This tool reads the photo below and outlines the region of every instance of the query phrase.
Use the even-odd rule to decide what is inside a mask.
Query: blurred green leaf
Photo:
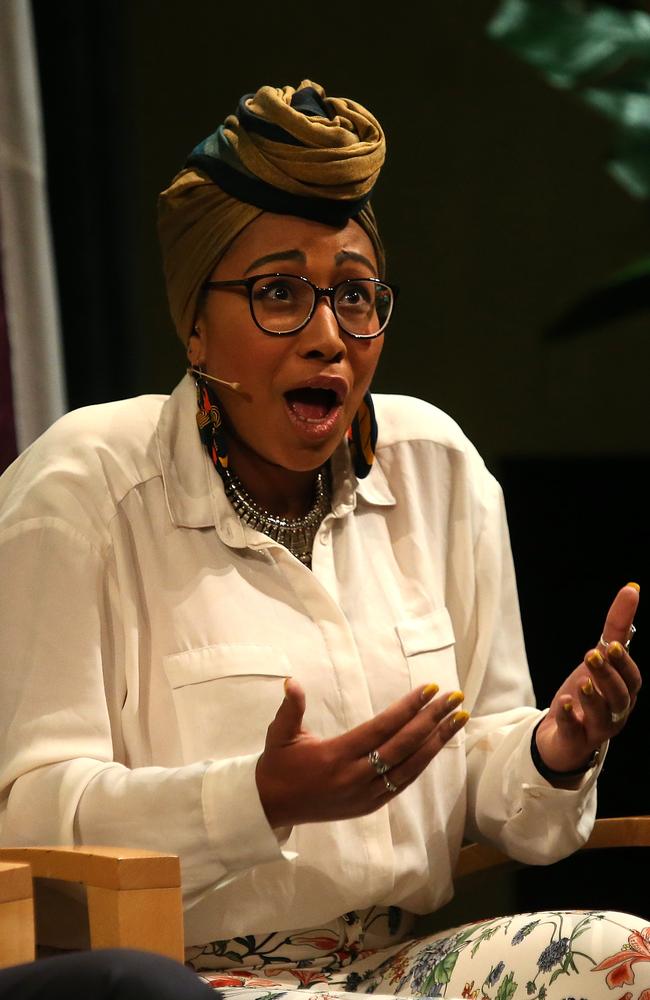
[[[629,193],[638,198],[650,198],[650,15],[640,10],[621,10],[601,4],[588,9],[576,0],[504,0],[487,27],[488,34],[540,71],[554,86],[575,91],[582,100],[615,123],[617,127],[608,171]]]
[[[621,11],[603,5],[589,11],[574,0],[505,0],[487,27],[488,34],[501,42],[544,73],[555,86],[573,88],[588,76],[608,73],[630,59],[641,59],[650,62],[650,16],[641,11]]]
[[[617,122],[619,126],[615,141],[613,154],[610,158],[607,165],[608,172],[633,195],[639,198],[647,198],[650,194],[650,92],[634,92],[616,89],[587,88],[581,92],[581,97],[589,104],[605,115]]]

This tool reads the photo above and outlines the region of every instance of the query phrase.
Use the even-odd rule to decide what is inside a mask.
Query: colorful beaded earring
[[[365,478],[369,473],[374,461],[378,430],[372,398],[369,390],[365,395],[347,433],[350,446],[353,465],[355,473],[358,479]]]
[[[228,456],[226,440],[224,435],[218,398],[202,376],[202,370],[201,366],[194,366],[192,370],[196,386],[198,407],[196,417],[201,439],[207,450],[218,472],[228,468]]]
[[[198,365],[192,369],[197,393],[197,412],[196,417],[201,439],[207,449],[216,468],[220,473],[228,468],[228,455],[218,398],[205,379],[201,377],[203,371]],[[369,474],[374,460],[378,429],[371,393],[367,391],[347,433],[354,471],[358,479],[363,479]]]

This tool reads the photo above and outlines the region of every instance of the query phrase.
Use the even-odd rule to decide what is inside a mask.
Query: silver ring
[[[377,750],[373,750],[368,755],[369,762],[375,769],[378,775],[382,776],[388,771],[390,770],[390,766],[383,760]]]
[[[630,650],[629,649],[630,643],[634,637],[636,633],[636,628],[633,623],[629,629],[628,634],[628,638],[623,644],[626,651]],[[602,634],[601,635],[599,642],[606,650],[613,640],[605,640]]]
[[[626,709],[620,712],[611,712],[611,721],[614,725],[618,723],[625,719],[628,714],[629,710],[629,705]]]
[[[385,775],[382,775],[383,779],[386,789],[389,793],[394,793],[398,790],[396,785],[391,782]]]

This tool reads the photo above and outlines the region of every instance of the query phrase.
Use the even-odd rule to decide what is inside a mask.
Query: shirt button
[[[325,546],[328,542],[329,538],[329,531],[325,530],[320,534],[320,543]]]

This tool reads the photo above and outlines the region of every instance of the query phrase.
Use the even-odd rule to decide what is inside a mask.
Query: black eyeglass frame
[[[311,280],[301,275],[285,273],[264,273],[252,275],[246,278],[217,281],[208,280],[201,285],[203,291],[208,291],[237,286],[243,286],[247,288],[250,313],[255,324],[265,335],[280,337],[296,335],[311,321],[320,298],[324,296],[328,298],[333,313],[341,330],[352,338],[360,340],[372,340],[384,333],[392,315],[395,301],[399,292],[398,287],[380,279],[369,277],[345,279],[334,286],[323,288],[314,284]],[[279,332],[267,329],[258,320],[254,311],[252,289],[257,281],[266,278],[287,278],[298,279],[310,286],[314,293],[314,300],[309,314],[303,322],[292,330]],[[342,286],[357,284],[361,281],[386,286],[391,291],[392,297],[389,315],[378,332],[366,335],[349,331],[343,324],[337,312],[335,300],[336,293]]]

